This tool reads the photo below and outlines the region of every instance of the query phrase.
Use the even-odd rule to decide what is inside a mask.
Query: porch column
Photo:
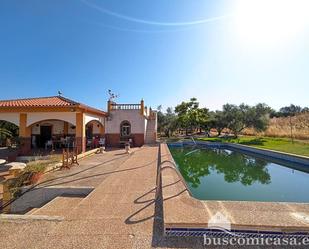
[[[104,127],[101,123],[100,126],[100,135],[103,137],[105,133],[105,125]]]
[[[31,149],[31,127],[27,127],[27,115],[26,113],[22,113],[20,114],[19,125],[19,129],[20,147],[20,152],[22,155],[26,155],[30,153]]]
[[[64,132],[63,132],[66,137],[68,134],[68,130],[69,126],[68,122],[64,121]]]
[[[82,153],[86,151],[86,142],[85,133],[86,135],[85,128],[85,121],[84,114],[82,113],[76,113],[76,145],[78,149],[78,153]]]

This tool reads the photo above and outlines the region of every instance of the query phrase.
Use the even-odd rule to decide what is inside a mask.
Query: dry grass
[[[309,138],[309,115],[308,113],[306,114],[298,115],[290,119],[289,117],[276,118],[272,118],[269,125],[268,129],[264,132],[260,133],[255,132],[253,129],[247,129],[242,133],[245,135],[263,136],[272,137],[283,137],[290,138],[291,136],[291,127],[292,125],[292,130],[293,138],[301,140],[308,140]]]

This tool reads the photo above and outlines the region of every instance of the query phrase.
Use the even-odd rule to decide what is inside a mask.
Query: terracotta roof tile
[[[51,107],[76,107],[84,109],[87,112],[94,112],[101,115],[106,115],[106,112],[103,111],[80,103],[66,98],[61,96],[53,96],[51,97],[27,98],[23,99],[4,100],[0,100],[0,108],[30,108]]]
[[[80,104],[76,102],[65,98],[60,96],[53,96],[51,97],[30,98],[24,99],[4,100],[0,100],[0,107],[64,107],[78,105]]]

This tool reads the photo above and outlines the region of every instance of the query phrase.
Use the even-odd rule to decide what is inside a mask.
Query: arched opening
[[[17,143],[19,131],[19,127],[15,124],[11,122],[3,120],[0,120],[0,147],[12,147],[17,146]]]
[[[11,122],[4,120],[0,120],[0,159],[4,159],[10,161],[14,161],[18,153],[19,145],[19,127],[15,124]]]
[[[30,125],[31,133],[31,149],[50,149],[55,150],[63,148],[70,148],[74,147],[75,143],[76,132],[75,129],[75,125],[63,120],[53,119],[48,120],[42,120]]]
[[[104,138],[105,140],[105,128],[103,124],[97,120],[90,120],[86,125],[86,130],[85,128],[86,136],[86,147],[89,149],[96,148],[105,143]]]
[[[131,125],[129,121],[125,120],[126,121],[122,121],[120,125],[120,137],[123,138],[127,138],[131,136]]]

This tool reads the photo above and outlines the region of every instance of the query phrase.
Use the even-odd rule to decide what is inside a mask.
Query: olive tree
[[[177,118],[178,124],[180,127],[186,131],[186,135],[188,135],[189,128],[191,130],[198,129],[200,130],[207,125],[208,115],[208,109],[206,108],[200,108],[196,98],[192,98],[187,102],[183,102],[175,107],[175,113],[177,114]]]
[[[269,114],[271,110],[266,104],[258,104],[254,106],[251,106],[243,104],[239,105],[240,106],[229,104],[224,104],[223,109],[222,116],[223,114],[223,120],[226,124],[226,128],[230,129],[236,138],[245,128],[252,128],[259,132],[259,131],[263,131],[267,129],[269,121]]]

